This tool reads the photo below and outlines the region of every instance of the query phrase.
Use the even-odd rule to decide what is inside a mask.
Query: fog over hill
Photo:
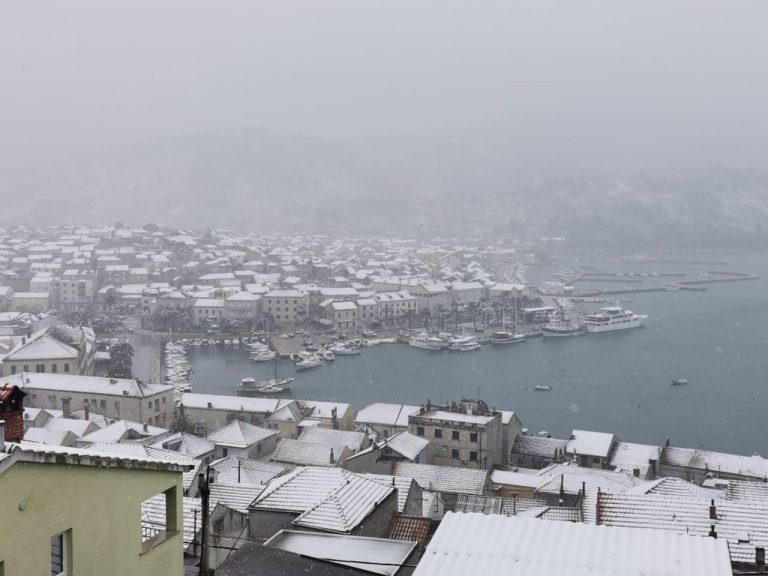
[[[527,162],[519,146],[489,138],[414,136],[338,141],[281,135],[265,130],[243,130],[202,133],[141,143],[53,167],[12,175],[0,184],[4,223],[113,222],[117,220],[138,224],[153,221],[181,227],[230,227],[243,230],[279,230],[360,231],[366,229],[399,231],[480,226],[523,235],[559,235],[581,245],[620,244],[630,246],[731,246],[758,245],[765,240],[768,217],[768,174],[749,170],[727,169],[716,170],[596,173],[579,166],[543,167]],[[545,178],[536,169],[549,171]]]

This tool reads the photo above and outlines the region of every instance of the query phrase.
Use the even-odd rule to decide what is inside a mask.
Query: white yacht
[[[445,346],[445,341],[437,337],[430,337],[427,333],[423,333],[410,339],[408,344],[413,347],[427,350],[438,351],[442,350]]]
[[[251,360],[255,362],[266,362],[274,360],[276,356],[276,352],[268,350],[263,350],[252,353]]]
[[[622,309],[621,307],[614,306],[601,308],[599,312],[586,316],[585,323],[587,331],[591,333],[605,332],[635,328],[640,327],[648,315],[639,315],[631,311]]]
[[[526,337],[525,334],[512,333],[505,331],[498,331],[491,334],[490,340],[491,344],[498,345],[503,345],[517,343],[525,341]]]
[[[473,336],[456,337],[450,341],[448,346],[449,350],[454,351],[473,351],[481,349],[481,345]]]
[[[336,355],[358,355],[361,353],[361,349],[357,347],[343,343],[337,343],[326,346],[326,350]]]
[[[302,360],[301,360],[295,364],[295,370],[300,371],[306,370],[323,365],[321,361],[317,356],[313,356]]]

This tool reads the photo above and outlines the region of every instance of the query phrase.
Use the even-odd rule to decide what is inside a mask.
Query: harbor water
[[[768,401],[768,297],[766,290],[767,259],[764,254],[730,254],[709,259],[729,262],[727,270],[759,273],[759,280],[713,284],[704,292],[653,292],[624,295],[623,307],[649,315],[642,329],[555,339],[538,338],[507,346],[485,346],[476,352],[429,352],[398,343],[367,348],[358,356],[337,356],[336,361],[296,375],[290,361],[278,362],[279,377],[297,376],[291,387],[291,397],[303,399],[329,399],[348,402],[358,409],[374,401],[417,404],[479,397],[498,409],[514,410],[531,433],[543,431],[565,438],[573,428],[611,432],[628,441],[662,444],[668,437],[674,445],[768,456],[768,431],[760,422]],[[193,392],[235,394],[242,377],[268,378],[273,375],[274,363],[252,364],[244,347],[188,347]],[[601,262],[600,270],[642,273],[684,271],[689,278],[709,270],[723,269],[723,265]],[[528,280],[535,284],[565,266],[529,267]],[[688,385],[671,386],[672,379],[687,378]],[[535,385],[550,385],[551,391],[534,391]],[[666,278],[651,278],[648,283],[664,284]]]

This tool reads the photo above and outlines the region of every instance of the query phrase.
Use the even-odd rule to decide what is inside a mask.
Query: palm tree
[[[447,314],[447,310],[445,306],[439,303],[435,308],[435,314],[438,320],[438,326],[441,331],[445,331],[445,318]]]
[[[477,319],[481,309],[480,303],[473,301],[466,305],[465,311],[472,320],[473,324],[473,329],[477,329]]]
[[[429,332],[429,328],[431,317],[431,312],[429,308],[423,308],[418,312],[417,317],[419,320],[424,322],[426,332]]]

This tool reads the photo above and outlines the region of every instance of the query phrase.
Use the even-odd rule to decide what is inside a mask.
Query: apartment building
[[[478,400],[464,400],[445,406],[433,406],[429,403],[407,419],[409,430],[412,434],[428,439],[430,451],[429,457],[432,464],[446,466],[458,466],[490,470],[494,466],[504,464],[502,413],[489,409],[485,402]]]

